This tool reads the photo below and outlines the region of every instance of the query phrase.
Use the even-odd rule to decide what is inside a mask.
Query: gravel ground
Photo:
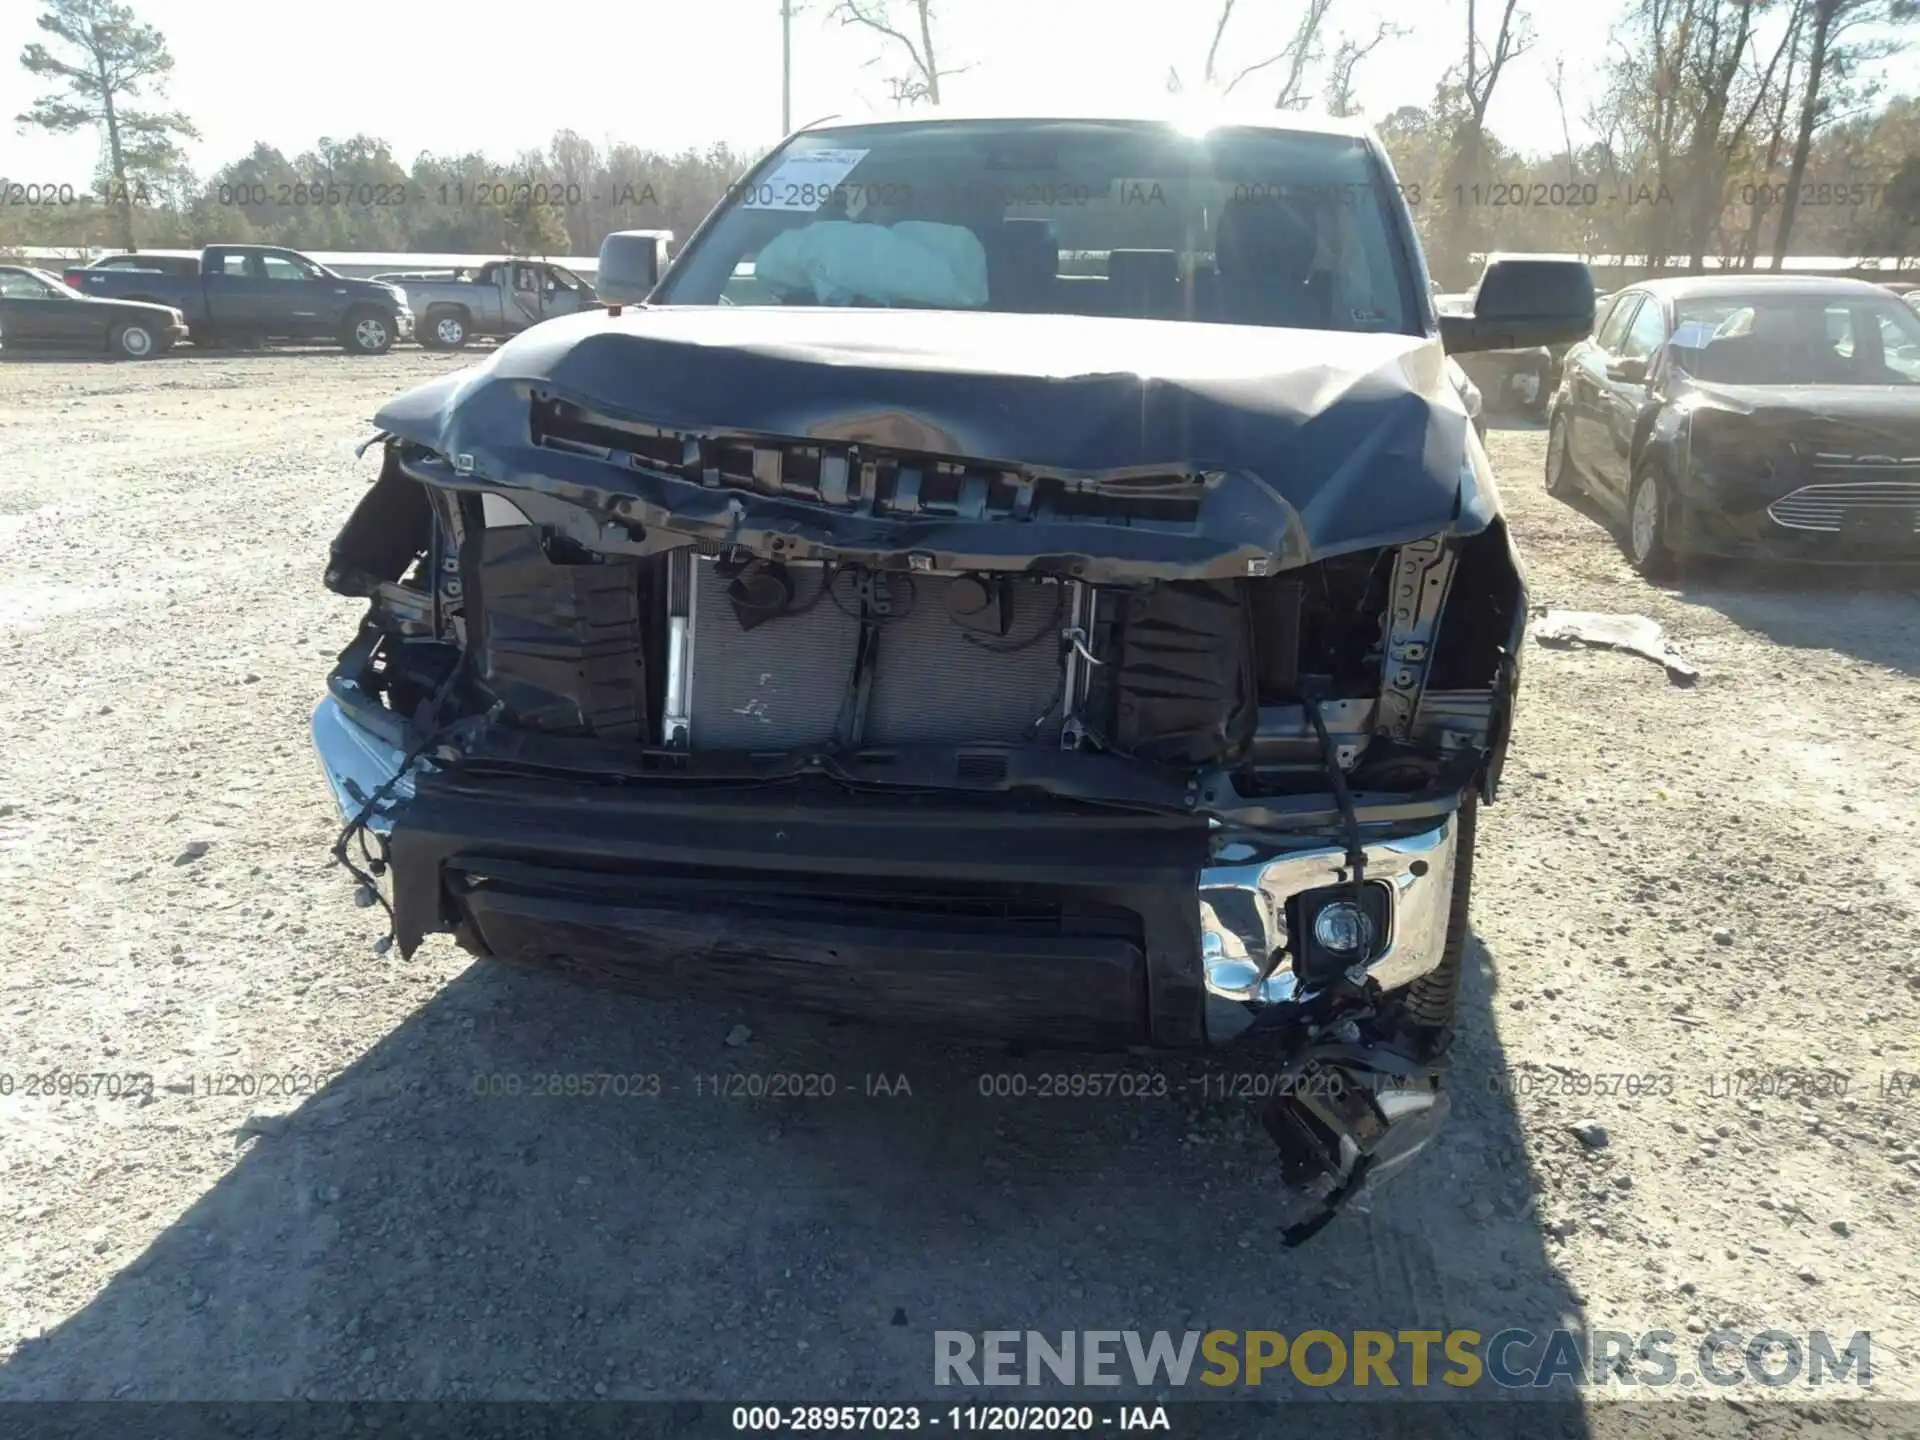
[[[1444,1146],[1296,1253],[1276,1248],[1271,1147],[1239,1106],[1207,1104],[1174,1065],[1171,1099],[985,1100],[980,1075],[1112,1068],[1112,1062],[1009,1056],[711,1001],[650,1005],[472,961],[441,939],[402,963],[327,856],[337,823],[306,745],[306,717],[361,608],[320,588],[324,548],[375,466],[351,456],[382,398],[457,361],[412,350],[369,361],[322,353],[0,368],[0,1076],[0,1398],[927,1398],[935,1329],[1548,1327],[1872,1331],[1874,1392],[1920,1397],[1914,1194],[1920,1183],[1920,1106],[1893,1077],[1920,1070],[1920,894],[1909,849],[1919,839],[1920,597],[1892,582],[1712,573],[1660,590],[1635,578],[1596,519],[1541,494],[1541,435],[1498,430],[1490,440],[1539,603],[1653,615],[1704,675],[1689,689],[1632,655],[1532,646],[1506,792],[1484,816],[1454,1118]],[[659,1097],[483,1097],[487,1078],[581,1073],[662,1077]],[[709,1075],[832,1074],[832,1099],[715,1098]],[[27,1093],[53,1071],[155,1076],[151,1099]],[[1651,1077],[1633,1093],[1586,1094],[1593,1073]],[[1741,1090],[1738,1071],[1781,1072],[1781,1094]],[[1803,1079],[1812,1069],[1845,1077],[1844,1095]]]

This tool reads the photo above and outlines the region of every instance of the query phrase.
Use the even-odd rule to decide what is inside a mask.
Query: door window
[[[1887,366],[1915,382],[1920,382],[1920,340],[1898,328],[1893,313],[1881,311],[1878,316],[1883,356]]]
[[[1826,338],[1833,351],[1844,359],[1852,360],[1856,351],[1853,311],[1843,307],[1831,306],[1824,311]]]
[[[1641,306],[1627,328],[1619,353],[1626,358],[1647,359],[1666,340],[1667,332],[1662,308],[1657,300],[1648,298]]]
[[[248,264],[249,256],[244,253],[230,252],[220,256],[219,274],[234,278],[247,278],[250,272]]]
[[[313,278],[306,268],[288,257],[268,254],[261,257],[267,279],[277,281],[289,281],[300,282]]]
[[[50,298],[47,288],[33,276],[9,271],[0,271],[0,298],[20,300],[42,300]]]
[[[1641,297],[1635,294],[1627,294],[1617,298],[1596,338],[1599,347],[1608,354],[1617,354],[1628,321],[1637,307]]]
[[[1610,296],[1598,301],[1593,329],[1589,337],[1597,339],[1606,329],[1614,311],[1621,302],[1619,296]]]

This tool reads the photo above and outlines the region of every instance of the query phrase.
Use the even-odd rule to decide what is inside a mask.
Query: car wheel
[[[423,344],[435,349],[458,350],[467,344],[469,337],[466,319],[456,312],[447,311],[430,316],[421,337]]]
[[[157,353],[160,347],[154,331],[141,321],[120,322],[114,329],[111,338],[111,349],[116,356],[130,360],[142,360],[150,358]]]
[[[394,339],[394,325],[387,316],[372,310],[355,311],[347,319],[343,341],[345,348],[352,353],[367,355],[380,355],[390,350]]]
[[[1404,1004],[1410,1019],[1420,1025],[1438,1028],[1452,1026],[1461,987],[1465,945],[1469,934],[1469,910],[1477,820],[1477,796],[1469,792],[1456,814],[1457,840],[1450,910],[1445,942],[1439,965],[1407,987]]]
[[[1664,483],[1657,466],[1647,466],[1637,473],[1630,492],[1624,537],[1627,556],[1637,571],[1649,579],[1660,579],[1671,572],[1674,557],[1666,530],[1666,500]]]
[[[1566,499],[1581,489],[1578,472],[1569,455],[1568,424],[1563,415],[1556,414],[1549,422],[1545,467],[1545,490],[1549,496]]]

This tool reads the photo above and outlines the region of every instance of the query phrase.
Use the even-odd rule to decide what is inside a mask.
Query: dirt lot
[[[1874,1393],[1920,1398],[1920,1102],[1896,1078],[1919,1070],[1920,596],[1896,584],[1714,573],[1665,590],[1638,581],[1595,519],[1542,496],[1540,435],[1497,431],[1491,444],[1539,603],[1653,615],[1704,676],[1686,690],[1641,658],[1531,645],[1508,789],[1483,819],[1470,979],[1448,1144],[1297,1253],[1276,1249],[1271,1148],[1238,1106],[1209,1106],[1177,1079],[1170,1100],[986,1100],[980,1075],[1113,1068],[1112,1062],[1007,1056],[713,1002],[649,1006],[470,961],[442,939],[402,963],[326,855],[338,825],[306,745],[306,719],[359,608],[320,589],[323,550],[374,467],[351,456],[382,398],[456,361],[412,351],[367,361],[323,353],[0,368],[0,1076],[0,1398],[928,1397],[935,1329],[1504,1328],[1871,1330]],[[582,1073],[663,1077],[659,1098],[486,1098],[486,1078]],[[714,1098],[712,1079],[737,1072],[833,1074],[833,1099]],[[151,1100],[45,1094],[53,1072],[155,1076]],[[1587,1094],[1593,1074],[1650,1077],[1629,1093]],[[1742,1089],[1738,1071],[1779,1072],[1776,1094]],[[868,1076],[905,1077],[912,1094],[867,1095]],[[1748,1402],[1807,1393],[1744,1385]]]

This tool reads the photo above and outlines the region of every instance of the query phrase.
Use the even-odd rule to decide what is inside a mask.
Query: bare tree
[[[942,68],[936,55],[932,0],[903,0],[912,17],[911,22],[895,22],[892,0],[838,0],[829,13],[844,24],[869,29],[905,52],[909,67],[904,74],[886,77],[894,103],[911,105],[923,100],[937,108],[941,103],[940,82],[944,77],[965,72],[970,66]],[[908,27],[917,31],[918,40],[908,33]]]
[[[1499,7],[1499,20],[1491,46],[1481,37],[1479,0],[1468,0],[1465,50],[1458,80],[1442,87],[1438,108],[1458,115],[1453,127],[1452,156],[1447,183],[1448,204],[1445,248],[1449,263],[1462,266],[1468,261],[1474,208],[1468,187],[1483,171],[1488,139],[1485,119],[1494,91],[1507,66],[1530,48],[1533,38],[1530,17],[1518,8],[1518,0],[1493,0]]]
[[[1221,0],[1202,72],[1202,84],[1223,94],[1230,93],[1250,76],[1280,65],[1284,66],[1284,78],[1276,94],[1275,108],[1291,110],[1303,107],[1309,100],[1307,79],[1312,68],[1326,58],[1321,36],[1328,16],[1338,0],[1306,0],[1285,44],[1278,52],[1236,71],[1222,84],[1223,71],[1220,60],[1224,38],[1236,10],[1237,0]],[[1349,85],[1352,68],[1386,35],[1401,32],[1382,24],[1383,35],[1361,48],[1354,41],[1341,43],[1359,49],[1345,64]],[[1170,93],[1182,94],[1186,87],[1176,67],[1169,67],[1165,86]],[[1346,55],[1344,49],[1336,57],[1336,63]]]
[[[1565,78],[1565,58],[1561,55],[1556,57],[1552,75],[1548,83],[1554,98],[1561,128],[1568,183],[1576,192],[1581,180],[1579,159],[1572,141],[1564,90]],[[1575,206],[1574,212],[1578,219],[1582,253],[1590,257],[1595,251],[1595,225],[1589,206]]]
[[[1274,108],[1284,110],[1300,109],[1307,101],[1306,78],[1309,67],[1323,58],[1322,31],[1335,0],[1306,0],[1288,41],[1281,50],[1263,60],[1239,70],[1224,87],[1222,93],[1229,94],[1248,77],[1276,65],[1284,65],[1284,77],[1276,93]],[[1225,0],[1229,8],[1232,0]]]
[[[1203,76],[1204,83],[1210,86],[1215,83],[1217,76],[1216,64],[1220,46],[1236,5],[1236,0],[1223,0],[1207,54]]]
[[[1389,38],[1402,38],[1411,33],[1409,29],[1384,20],[1378,20],[1372,37],[1364,41],[1343,34],[1337,43],[1329,64],[1323,95],[1327,110],[1335,116],[1350,116],[1359,112],[1355,96],[1355,73],[1359,65]]]
[[[1691,53],[1679,57],[1683,70],[1683,99],[1692,116],[1682,164],[1687,208],[1686,222],[1689,268],[1695,274],[1703,270],[1704,254],[1723,206],[1726,175],[1732,157],[1745,147],[1747,135],[1772,71],[1748,85],[1749,99],[1737,124],[1727,128],[1728,107],[1735,102],[1735,85],[1748,56],[1757,6],[1744,0],[1701,0]]]
[[[1736,35],[1719,67],[1708,60],[1694,83],[1706,92],[1706,102],[1696,123],[1689,177],[1694,205],[1691,230],[1690,269],[1700,271],[1705,249],[1725,210],[1727,179],[1743,156],[1751,164],[1756,126],[1769,106],[1778,106],[1787,96],[1795,43],[1795,25],[1790,23],[1763,68],[1742,70],[1742,55],[1748,50],[1749,25],[1744,16],[1736,25]],[[1777,148],[1779,128],[1776,123],[1770,150]]]
[[[1706,215],[1717,214],[1722,188],[1712,180],[1711,164],[1728,101],[1727,85],[1737,71],[1751,33],[1750,7],[1742,0],[1631,0],[1616,38],[1620,51],[1610,66],[1610,90],[1605,104],[1614,130],[1621,137],[1631,179],[1638,182],[1616,227],[1655,266],[1664,265],[1677,250],[1693,247]],[[1729,31],[1724,13],[1729,5],[1744,12]],[[1687,215],[1677,213],[1675,196],[1687,201]]]
[[[1563,149],[1567,162],[1569,184],[1579,184],[1579,167],[1571,137],[1564,92],[1564,80],[1565,60],[1564,55],[1556,55],[1551,79],[1547,82],[1554,97],[1562,131]]]
[[[179,139],[199,138],[184,113],[135,107],[147,86],[159,97],[174,61],[159,30],[138,21],[129,7],[114,0],[46,0],[46,7],[35,25],[63,48],[60,52],[39,41],[27,44],[18,61],[31,74],[57,84],[15,119],[20,130],[32,126],[60,135],[95,126],[104,138],[104,173],[110,181],[108,200],[117,209],[121,243],[130,250],[135,243],[132,219],[135,188],[141,181],[169,176],[180,167]]]
[[[1787,65],[1773,96],[1765,150],[1758,174],[1769,181],[1776,172],[1787,134],[1788,113],[1795,86],[1795,69],[1801,53],[1800,35],[1810,11],[1812,0],[1794,0],[1788,27],[1782,41],[1786,56]],[[1746,231],[1736,246],[1742,268],[1752,269],[1757,254],[1760,230],[1773,199],[1773,186],[1767,183],[1753,185],[1748,203],[1749,210]]]
[[[1900,53],[1906,46],[1903,27],[1911,26],[1920,13],[1917,0],[1814,0],[1807,30],[1806,62],[1799,118],[1779,221],[1775,233],[1771,269],[1782,269],[1798,209],[1799,192],[1816,132],[1830,119],[1834,104],[1867,64]],[[1861,38],[1848,38],[1866,30]]]

